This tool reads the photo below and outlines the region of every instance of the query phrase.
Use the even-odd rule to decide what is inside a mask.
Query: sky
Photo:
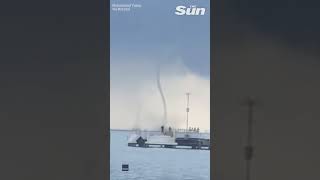
[[[110,103],[111,120],[110,124],[111,128],[123,129],[138,128],[154,129],[161,126],[161,120],[163,111],[159,92],[156,88],[156,68],[161,65],[161,81],[168,106],[168,118],[172,126],[179,128],[185,128],[185,103],[186,99],[185,94],[188,91],[192,91],[191,106],[190,118],[197,119],[197,121],[190,122],[190,125],[208,130],[210,123],[210,46],[210,16],[209,1],[205,0],[197,1],[174,1],[146,0],[138,1],[112,0],[111,4],[118,4],[135,3],[141,5],[141,8],[133,8],[128,12],[123,12],[111,11],[110,26],[110,58],[111,94],[111,105]],[[177,5],[182,5],[186,6],[195,5],[206,8],[206,14],[202,16],[178,16],[174,14]],[[136,121],[138,115],[141,120]]]
[[[196,73],[209,78],[210,71],[209,67],[210,61],[210,22],[210,9],[208,0],[187,1],[171,0],[144,0],[140,1],[112,0],[110,4],[129,3],[135,2],[142,5],[142,8],[135,9],[130,12],[119,12],[111,11],[111,45],[111,65],[119,61],[117,58],[122,55],[131,56],[140,56],[147,57],[162,56],[166,62],[170,62],[172,58],[177,57],[182,58],[186,66]],[[189,6],[195,4],[199,7],[207,7],[205,16],[178,16],[174,14],[176,6],[181,5]],[[125,59],[120,61],[127,61]]]

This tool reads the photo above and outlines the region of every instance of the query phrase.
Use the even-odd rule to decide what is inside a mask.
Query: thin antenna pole
[[[253,136],[252,138],[253,124],[253,107],[255,104],[255,103],[250,97],[247,102],[248,108],[248,124],[247,141],[247,145],[245,149],[245,153],[246,167],[246,180],[250,180],[251,178],[251,162],[253,155],[253,151],[254,149],[252,143]]]
[[[186,122],[187,120],[186,127],[187,132],[188,131],[188,127],[189,129],[188,124],[188,114],[190,109],[189,108],[189,99],[190,93],[186,93],[187,99],[187,108],[186,109],[187,117]]]

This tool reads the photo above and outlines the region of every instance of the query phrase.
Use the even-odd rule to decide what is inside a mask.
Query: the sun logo
[[[198,8],[195,6],[191,6],[187,8],[188,7],[182,6],[178,6],[177,5],[175,14],[178,15],[204,15],[206,10],[205,8]]]

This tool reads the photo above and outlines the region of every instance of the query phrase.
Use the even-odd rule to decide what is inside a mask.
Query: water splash
[[[141,103],[138,103],[137,107],[136,120],[135,118],[134,128],[136,129],[140,129],[141,127],[140,128],[141,115],[142,107]]]

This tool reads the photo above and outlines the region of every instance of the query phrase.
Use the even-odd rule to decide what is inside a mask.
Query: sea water
[[[127,137],[130,132],[128,131],[111,131],[110,144],[110,179],[113,180],[210,180],[210,150],[181,149],[159,148],[149,148],[129,147],[127,144]],[[122,171],[122,164],[129,164],[129,171]]]

